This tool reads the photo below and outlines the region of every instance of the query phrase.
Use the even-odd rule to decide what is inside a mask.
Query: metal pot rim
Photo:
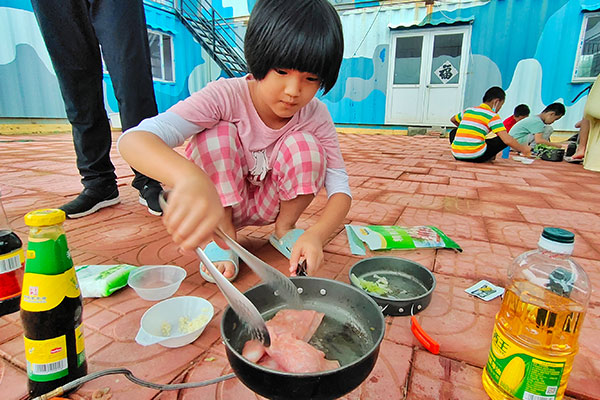
[[[415,261],[399,257],[389,256],[376,256],[362,259],[353,264],[348,273],[349,278],[351,276],[355,267],[366,260],[376,260],[380,259],[391,260],[400,260],[404,262],[408,262],[431,277],[432,281],[431,286],[424,294],[409,298],[394,298],[386,297],[371,293],[361,288],[357,288],[351,281],[351,285],[358,290],[359,290],[371,297],[385,303],[396,306],[400,305],[413,304],[432,295],[437,283],[435,276],[431,271],[421,264]],[[423,283],[421,279],[418,280]]]
[[[288,377],[320,377],[335,373],[339,373],[345,369],[349,369],[372,355],[380,346],[383,340],[385,333],[385,318],[382,312],[378,312],[382,328],[372,347],[363,355],[350,363],[335,369],[316,373],[292,373],[275,370],[261,366],[246,359],[236,350],[231,346],[230,339],[225,338],[224,331],[224,317],[227,312],[232,312],[230,306],[227,306],[223,313],[220,324],[221,336],[226,347],[239,359],[243,361],[246,365],[271,374]],[[304,280],[334,282],[334,284],[339,284],[356,291],[365,297],[372,304],[375,309],[380,310],[379,305],[365,292],[352,285],[339,281],[330,279],[305,276],[298,276],[290,279],[300,281]],[[244,294],[252,290],[257,290],[262,287],[267,286],[266,284],[260,284],[247,290]]]

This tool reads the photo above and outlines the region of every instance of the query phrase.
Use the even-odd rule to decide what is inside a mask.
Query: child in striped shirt
[[[450,133],[451,151],[456,160],[471,162],[486,162],[494,159],[496,155],[508,146],[529,157],[531,153],[529,146],[521,144],[508,134],[498,114],[505,100],[506,94],[500,87],[492,87],[486,91],[481,105],[469,108],[451,118],[451,122],[458,127]],[[491,132],[497,136],[486,140],[486,136]]]

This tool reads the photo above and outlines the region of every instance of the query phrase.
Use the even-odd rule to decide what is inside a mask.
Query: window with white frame
[[[573,75],[573,81],[580,82],[592,82],[600,73],[600,13],[589,13],[584,15]]]
[[[153,79],[169,82],[174,82],[173,42],[171,35],[160,32],[148,30],[148,35],[152,68]]]

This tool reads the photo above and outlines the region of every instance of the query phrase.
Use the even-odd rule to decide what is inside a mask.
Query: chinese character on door
[[[434,71],[436,76],[445,84],[458,74],[458,70],[448,61],[445,61],[443,64]]]

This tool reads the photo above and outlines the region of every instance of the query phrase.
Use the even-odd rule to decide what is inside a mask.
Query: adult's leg
[[[91,4],[90,16],[92,24],[101,45],[105,63],[109,72],[119,106],[119,110],[123,131],[139,124],[142,120],[157,115],[157,109],[153,85],[147,30],[143,4],[142,0],[94,0]],[[159,204],[149,204],[156,201],[161,190],[159,182],[140,173],[134,169],[135,176],[132,184],[148,202],[149,210],[156,208]],[[157,192],[146,196],[146,191]],[[153,213],[160,214],[160,209]]]
[[[585,155],[589,134],[590,128],[590,121],[585,118],[578,122],[579,128],[579,142],[576,151],[571,158],[574,159],[582,159]]]
[[[116,190],[116,176],[109,155],[112,142],[108,119],[104,108],[101,59],[98,43],[88,16],[87,0],[32,0],[33,9],[43,36],[57,76],[67,115],[72,127],[74,146],[77,158],[77,166],[82,177],[82,185],[100,198],[105,196]]]

